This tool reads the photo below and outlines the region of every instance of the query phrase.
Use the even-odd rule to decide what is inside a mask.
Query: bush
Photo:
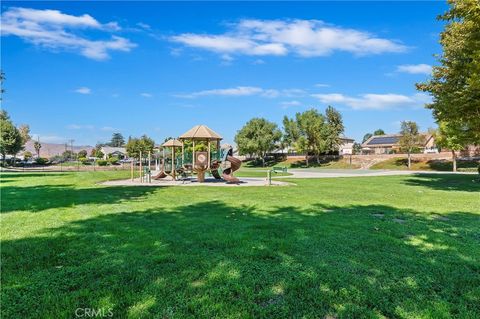
[[[480,163],[478,166],[478,172],[480,176]]]
[[[24,160],[30,160],[33,156],[31,152],[27,151],[25,151],[23,155],[24,156]]]
[[[100,166],[107,166],[108,162],[105,160],[97,160],[97,164]]]
[[[36,159],[36,164],[40,165],[44,165],[48,163],[48,159],[46,158],[42,158],[40,157]]]
[[[118,157],[112,157],[110,158],[109,158],[108,162],[112,165],[117,165],[119,161]]]
[[[89,160],[85,157],[82,157],[78,158],[78,162],[79,161],[82,163],[80,164],[87,165],[89,164]]]

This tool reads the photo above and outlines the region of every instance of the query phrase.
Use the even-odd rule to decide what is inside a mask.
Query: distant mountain
[[[40,150],[40,157],[44,157],[48,158],[52,157],[56,155],[61,155],[66,149],[65,144],[61,144],[47,143],[40,142],[42,146]],[[22,157],[24,152],[27,151],[31,152],[35,157],[36,153],[34,146],[34,141],[30,140],[25,144],[25,150],[19,153],[19,157]],[[76,153],[82,150],[86,150],[89,156],[91,151],[94,147],[89,145],[77,146],[74,145],[73,148],[74,152]],[[67,147],[68,150],[71,150],[70,144]]]

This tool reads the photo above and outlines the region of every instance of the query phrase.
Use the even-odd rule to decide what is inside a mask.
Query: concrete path
[[[450,172],[424,171],[416,171],[394,170],[379,170],[357,169],[313,169],[291,169],[287,171],[293,175],[277,177],[273,178],[324,178],[347,177],[358,177],[381,176],[411,175],[414,174],[477,174],[473,172],[456,172],[458,173]]]

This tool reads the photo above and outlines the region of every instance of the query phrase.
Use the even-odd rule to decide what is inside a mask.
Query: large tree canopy
[[[435,118],[438,122],[448,123],[449,127],[456,129],[449,130],[449,134],[458,134],[464,144],[471,143],[480,144],[480,2],[476,0],[449,0],[450,10],[438,18],[447,22],[445,29],[441,34],[440,41],[444,52],[439,56],[440,66],[433,67],[432,78],[426,82],[417,84],[418,89],[430,93],[433,97],[433,101],[426,106],[432,110]]]
[[[282,134],[275,123],[270,122],[263,118],[253,118],[242,127],[242,129],[238,131],[235,137],[235,142],[238,146],[240,153],[245,154],[255,155],[262,158],[263,162],[267,153],[275,149],[277,142],[279,142],[282,136]]]
[[[121,147],[125,145],[125,140],[122,134],[120,133],[113,133],[112,136],[111,140],[109,144],[110,146],[115,147]]]

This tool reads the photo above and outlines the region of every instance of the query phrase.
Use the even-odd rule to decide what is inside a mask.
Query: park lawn
[[[42,174],[2,174],[1,287],[2,318],[74,318],[76,308],[111,309],[115,318],[323,318],[327,316],[334,318],[479,318],[480,312],[480,184],[474,175],[431,175],[292,180],[296,185],[281,187],[109,187],[96,184],[102,180],[128,177],[128,172],[74,172]]]
[[[453,165],[451,160],[428,160],[428,161],[416,159],[412,159],[411,166],[411,170],[436,171],[452,171]],[[375,164],[370,167],[372,169],[379,169],[402,170],[408,170],[408,160],[405,158],[392,158]],[[457,160],[457,170],[467,172],[476,172],[480,164],[480,160]]]

